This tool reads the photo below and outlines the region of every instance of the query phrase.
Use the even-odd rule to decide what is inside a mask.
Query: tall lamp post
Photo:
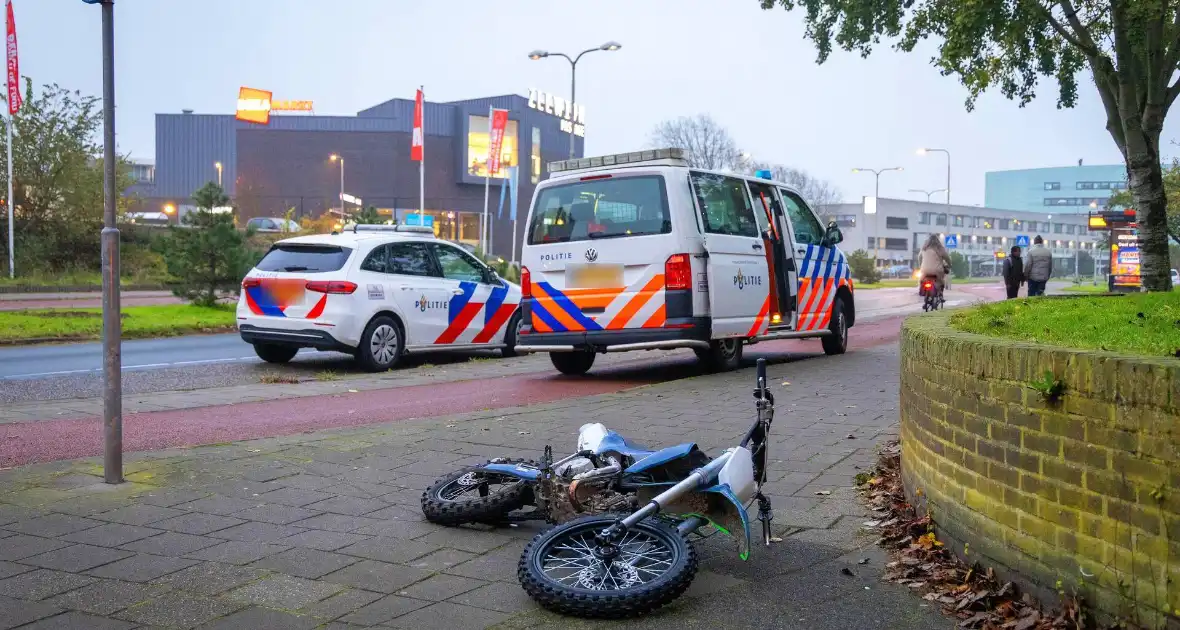
[[[214,163],[215,168],[217,172],[217,182],[219,187],[222,187],[223,183],[222,182],[222,175],[223,167],[222,163],[218,161]]]
[[[946,186],[945,190],[946,194],[946,205],[950,205],[951,171],[951,162],[949,150],[938,148],[921,148],[916,151],[919,156],[923,156],[933,152],[940,152],[946,154],[947,158],[947,167]]]
[[[892,171],[903,171],[904,167],[891,167],[880,169],[852,168],[852,172],[857,173],[866,172],[874,174],[875,180],[874,204],[879,203],[879,181],[881,173]],[[879,260],[879,253],[880,237],[874,234],[874,263],[876,267]],[[879,232],[879,220],[876,216],[874,219],[874,232]],[[879,211],[874,214],[880,215]]]
[[[553,56],[558,56],[563,57],[570,62],[571,68],[571,87],[570,106],[576,104],[576,66],[579,60],[587,53],[598,51],[615,51],[621,49],[621,44],[611,41],[598,47],[589,49],[583,51],[573,58],[563,53],[553,53],[542,50],[535,50],[527,55],[530,59],[537,60]],[[575,127],[571,120],[570,137],[570,143],[569,156],[571,159],[575,157],[575,135],[574,131]]]
[[[908,192],[921,194],[925,194],[927,198],[927,203],[931,203],[930,202],[932,195],[936,194],[940,192],[946,192],[946,189],[938,189],[929,191],[920,189],[909,189]]]
[[[116,225],[116,205],[118,193],[116,179],[114,77],[114,49],[113,0],[82,0],[88,4],[99,4],[101,8],[103,75],[104,153],[104,226],[101,233],[103,308],[103,373],[104,481],[109,484],[123,483],[122,456],[121,376],[121,334],[119,230]]]
[[[339,154],[333,154],[329,157],[331,162],[339,162],[340,168],[340,190],[341,212],[341,222],[343,225],[346,212],[345,214],[344,185],[344,160]]]

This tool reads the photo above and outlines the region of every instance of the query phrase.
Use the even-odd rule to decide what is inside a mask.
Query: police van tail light
[[[258,278],[245,278],[242,283],[242,289],[255,288],[261,286],[261,280]]]
[[[522,297],[527,299],[531,297],[531,275],[527,267],[522,266],[520,278],[522,294]]]
[[[329,294],[352,294],[357,288],[357,284],[347,281],[308,281],[305,286],[308,291]]]
[[[691,290],[692,286],[692,279],[691,264],[689,254],[674,254],[667,259],[665,265],[665,286],[666,290]]]

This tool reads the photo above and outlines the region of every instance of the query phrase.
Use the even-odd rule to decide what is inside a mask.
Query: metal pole
[[[123,443],[121,407],[121,332],[119,231],[116,226],[116,203],[118,191],[116,185],[114,55],[113,0],[105,0],[101,3],[102,19],[103,70],[104,158],[104,226],[101,234],[103,308],[104,442],[104,481],[113,484],[123,483],[122,458]]]
[[[879,235],[881,207],[879,195],[879,178],[882,171],[875,171],[875,191],[874,196],[877,213],[874,219],[874,261],[875,269],[879,264],[879,251],[880,239]]]
[[[485,163],[485,187],[484,204],[480,229],[480,247],[482,255],[487,256],[489,252],[486,240],[487,234],[488,211],[490,184],[490,177],[491,173],[490,169],[492,144],[492,134],[494,126],[494,109],[490,105],[488,120],[488,154]]]
[[[567,107],[567,111],[574,106],[576,98],[576,60],[571,60],[571,102]],[[572,159],[575,157],[575,135],[574,133],[576,116],[571,114],[570,127],[570,145],[569,158]]]
[[[424,161],[425,157],[424,150],[425,126],[424,122],[425,114],[425,105],[424,86],[420,86],[423,95],[422,128],[421,159],[419,162],[419,185],[420,189],[419,200],[419,219],[418,224],[425,227],[424,216]],[[396,199],[394,205],[396,208]]]
[[[9,113],[7,128],[7,200],[8,238],[8,251],[10,278],[15,278],[14,222],[13,167],[12,130],[14,117]]]

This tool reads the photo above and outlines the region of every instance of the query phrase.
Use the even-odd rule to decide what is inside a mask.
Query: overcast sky
[[[1081,77],[1081,102],[1075,110],[1056,110],[1056,85],[1042,85],[1043,99],[1022,110],[997,93],[983,98],[973,113],[964,111],[965,88],[928,65],[933,47],[906,56],[883,46],[869,59],[837,51],[824,66],[816,66],[814,44],[804,39],[801,12],[761,11],[758,0],[642,0],[458,2],[423,2],[407,0],[116,0],[116,86],[118,149],[138,157],[154,157],[154,113],[192,109],[199,113],[232,113],[240,85],[272,90],[276,99],[314,100],[317,114],[348,115],[393,97],[409,97],[424,83],[429,100],[443,101],[510,93],[526,94],[530,86],[564,95],[569,89],[569,66],[563,59],[529,60],[526,53],[536,48],[574,53],[614,39],[624,45],[620,51],[588,54],[579,65],[578,102],[585,104],[589,155],[643,149],[653,125],[666,118],[707,113],[728,128],[739,144],[758,159],[786,164],[834,182],[848,201],[873,194],[873,176],[851,174],[851,168],[905,167],[881,177],[881,196],[915,198],[907,189],[943,189],[947,170],[944,155],[915,156],[917,146],[948,148],[952,154],[952,202],[982,204],[985,171],[1036,167],[1120,162],[1089,75]],[[77,0],[14,0],[23,74],[33,79],[101,95],[100,9]],[[1165,143],[1177,136],[1175,121],[1165,130]]]

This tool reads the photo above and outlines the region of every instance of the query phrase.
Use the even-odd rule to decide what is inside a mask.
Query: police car
[[[435,238],[430,227],[402,225],[349,225],[339,234],[302,236],[278,241],[244,279],[237,309],[238,330],[245,341],[253,345],[258,356],[271,364],[289,362],[302,347],[352,354],[366,371],[384,371],[394,366],[407,353],[447,350],[499,349],[504,356],[514,356],[520,320],[521,288],[508,282],[461,247]]]
[[[548,352],[555,367],[567,375],[588,372],[598,352],[690,348],[714,370],[732,369],[740,365],[744,346],[772,339],[818,338],[827,354],[842,354],[847,348],[849,327],[855,324],[854,287],[845,256],[838,247],[843,235],[833,222],[825,226],[797,191],[762,171],[756,177],[691,168],[680,149],[662,149],[550,163],[551,178],[537,186],[532,202],[522,254],[523,321],[519,352]]]

